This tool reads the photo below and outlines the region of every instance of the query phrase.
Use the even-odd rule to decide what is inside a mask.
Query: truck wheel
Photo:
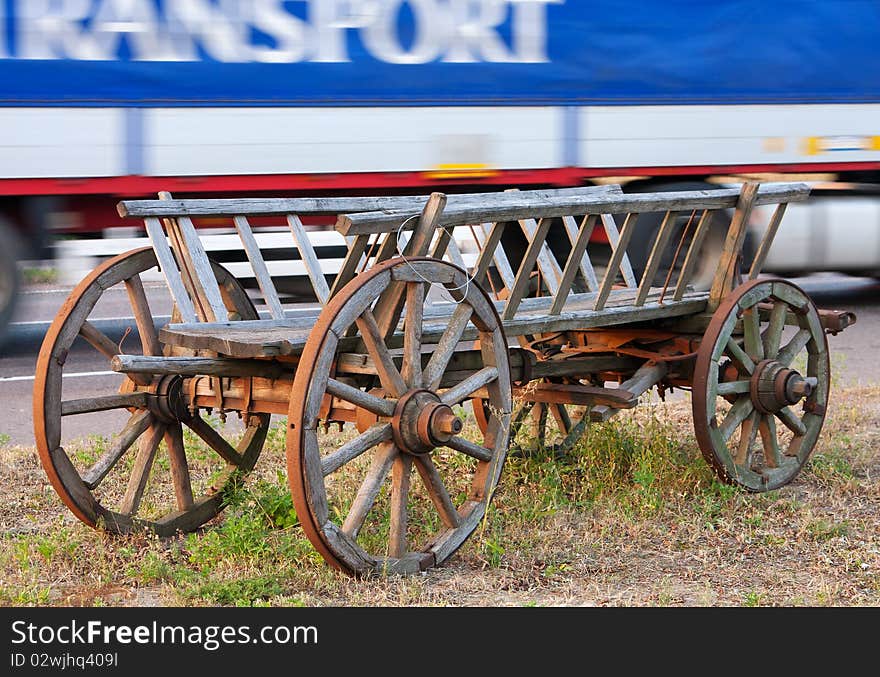
[[[12,320],[21,288],[21,275],[18,265],[18,243],[16,235],[10,226],[0,219],[0,345],[4,341],[9,325]]]
[[[732,215],[732,210],[716,213],[711,228],[703,242],[700,255],[690,283],[697,292],[710,289]],[[680,213],[652,285],[664,286],[671,267],[673,271],[669,282],[670,288],[677,284],[677,274],[683,263],[690,240],[702,213],[695,213],[688,229],[689,235],[683,244],[676,260],[675,254],[685,229],[691,219],[691,213]],[[627,250],[637,281],[641,278],[664,215],[660,213],[647,213],[639,216],[634,234]],[[662,192],[708,190],[717,190],[720,186],[698,181],[658,184],[647,184],[625,192]],[[753,256],[751,237],[747,237],[743,250],[746,266]]]

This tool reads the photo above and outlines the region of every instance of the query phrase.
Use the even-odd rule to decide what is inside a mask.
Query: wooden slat
[[[480,250],[472,275],[475,282],[482,285],[484,279],[493,260],[497,261],[496,254],[504,228],[504,223],[495,223],[487,235],[483,229],[486,224],[479,225],[474,228],[474,233],[483,233],[484,237],[479,244]],[[511,269],[508,274],[501,274],[501,268],[496,264],[496,268],[499,272],[506,287],[511,288],[514,280]],[[505,262],[507,262],[506,256],[502,254]]]
[[[762,269],[770,248],[773,242],[786,209],[787,203],[781,203],[776,208],[770,220],[767,228],[756,251],[748,276],[750,280],[756,279]]]
[[[348,252],[341,268],[337,274],[331,287],[330,298],[336,295],[342,287],[352,279],[358,271],[367,246],[369,242],[369,235],[357,235],[349,244]]]
[[[643,305],[651,288],[660,263],[674,228],[678,215],[675,211],[668,211],[665,215],[658,232],[646,264],[638,290],[634,305],[639,306]]]
[[[476,204],[452,204],[444,210],[439,226],[454,226],[497,221],[516,221],[527,218],[551,218],[574,214],[611,214],[714,209],[726,209],[735,207],[739,199],[739,189],[701,190],[700,191],[612,194],[560,195],[536,201],[525,196],[525,191],[506,193],[503,199],[484,200]],[[404,222],[408,215],[404,212],[375,211],[340,215],[336,225],[337,230],[347,235],[387,232],[402,226],[403,230],[412,229],[414,224]],[[801,201],[809,197],[810,187],[803,183],[762,184],[754,205]]]
[[[560,285],[550,309],[550,315],[559,315],[567,299],[577,272],[582,265],[587,246],[597,219],[597,215],[588,215],[584,218],[574,242],[564,269]],[[595,274],[592,279],[595,283]]]
[[[176,222],[185,250],[177,253],[184,258],[190,269],[195,292],[200,299],[205,321],[216,321],[226,319],[228,312],[225,305],[211,265],[200,239],[191,220],[187,217],[179,217]]]
[[[143,349],[145,355],[162,355],[162,348],[158,340],[155,325],[143,285],[139,275],[135,275],[125,281],[126,290],[131,304]]]
[[[580,271],[586,281],[589,292],[598,290],[598,281],[588,253],[585,251],[579,262]],[[563,223],[572,246],[576,243],[579,231],[578,225],[574,217],[569,215],[563,217]]]
[[[527,289],[532,271],[541,249],[545,243],[547,233],[551,223],[551,219],[542,219],[539,223],[533,237],[530,241],[519,268],[502,316],[505,320],[513,317]]]
[[[308,215],[333,215],[382,210],[395,210],[420,209],[430,195],[409,196],[334,197],[318,198],[245,198],[166,200],[126,200],[118,203],[117,210],[121,217],[157,217],[200,216],[271,215],[285,216],[289,214]],[[613,194],[622,192],[619,185],[577,187],[562,189],[542,189],[522,192],[534,199],[558,195],[578,195],[604,193]],[[502,195],[500,191],[485,193],[465,193],[453,196],[453,202],[464,204],[480,202],[487,197]]]
[[[249,223],[245,216],[235,216],[233,220],[261,292],[272,317],[278,319],[284,319],[284,311],[276,289]]]
[[[558,292],[562,275],[562,271],[551,251],[545,236],[542,245],[539,250],[536,262],[542,279],[546,286],[551,296]],[[538,233],[539,227],[538,223],[535,219],[529,218],[519,220],[520,226],[529,243]]]
[[[306,266],[313,289],[319,302],[324,306],[330,297],[330,290],[326,282],[320,263],[301,221],[297,215],[288,215],[287,221],[303,261]]]
[[[433,239],[437,224],[446,204],[446,196],[440,192],[432,194],[422,211],[413,235],[404,250],[404,255],[413,257],[424,256],[427,252]],[[398,323],[403,305],[405,288],[402,282],[391,282],[378,298],[374,307],[373,312],[382,336],[387,337],[393,333]]]
[[[626,250],[630,238],[622,245],[622,253],[618,265],[626,286],[636,288],[636,280],[630,260]],[[618,232],[615,220],[611,214],[602,214],[601,218],[608,240],[612,247],[616,250],[622,234]],[[624,225],[631,215],[634,219],[631,228],[635,228],[635,222],[638,217],[638,212],[627,216]]]
[[[639,216],[639,213],[630,213],[626,217],[621,230],[614,244],[611,256],[594,304],[594,310],[599,311],[603,308],[608,298],[619,271],[624,272],[623,260],[628,263],[626,249],[631,239],[635,229],[635,224]],[[636,287],[631,266],[629,264],[628,275],[631,282],[627,281],[627,287]],[[611,235],[608,230],[608,224],[604,223],[610,240]]]
[[[693,272],[695,266],[700,257],[700,250],[705,237],[711,228],[711,223],[716,212],[708,210],[704,210],[699,221],[682,266],[673,298],[679,301],[683,296],[691,279]]]
[[[735,270],[737,262],[741,255],[742,248],[748,229],[748,223],[753,207],[758,204],[759,184],[755,182],[747,182],[743,186],[737,202],[736,210],[730,224],[727,235],[710,291],[709,304],[709,310],[714,312],[725,296],[732,290],[736,280]]]
[[[168,242],[163,228],[158,218],[147,218],[144,220],[147,233],[150,239],[165,280],[183,320],[187,322],[197,322],[197,317],[193,303],[187,292]]]

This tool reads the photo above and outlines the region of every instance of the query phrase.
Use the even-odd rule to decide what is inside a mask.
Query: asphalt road
[[[32,394],[36,361],[47,323],[51,321],[69,293],[69,288],[32,287],[24,291],[12,332],[0,352],[0,438],[14,444],[33,445]],[[880,281],[832,274],[818,274],[793,280],[810,294],[819,307],[851,310],[859,317],[856,325],[829,339],[833,362],[833,387],[880,382]],[[116,390],[121,377],[109,371],[107,363],[90,348],[73,351],[66,364],[64,392],[65,399],[110,394]],[[75,417],[65,423],[65,436],[85,436],[91,434],[108,434],[119,430],[127,417],[125,413],[105,412]],[[107,318],[108,333],[117,341],[121,336],[112,332],[113,325],[119,326],[118,315],[129,308],[123,292],[119,292],[118,304],[111,294],[105,295],[106,303],[94,317]],[[170,313],[170,301],[162,283],[147,283],[147,292],[155,316]],[[138,340],[128,336],[127,341]]]

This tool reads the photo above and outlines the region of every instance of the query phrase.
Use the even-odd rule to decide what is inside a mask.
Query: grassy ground
[[[0,606],[124,606],[427,606],[590,605],[623,606],[880,606],[880,386],[836,388],[820,442],[804,471],[788,487],[765,494],[748,494],[717,482],[694,443],[689,402],[650,402],[603,425],[593,426],[570,461],[510,457],[487,520],[447,565],[417,576],[357,581],[330,569],[305,539],[297,523],[284,476],[284,425],[276,422],[258,466],[223,514],[198,533],[165,540],[145,535],[112,537],[85,527],[69,514],[46,480],[33,449],[0,444]]]

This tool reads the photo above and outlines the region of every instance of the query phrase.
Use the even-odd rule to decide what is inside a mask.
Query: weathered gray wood
[[[602,215],[603,223],[610,242],[612,246],[612,255],[610,259],[594,304],[594,310],[598,311],[602,310],[615,282],[619,270],[623,274],[627,287],[636,287],[634,275],[626,253],[626,249],[632,237],[639,214],[630,212],[626,217],[620,233],[613,237],[612,233],[617,233],[616,227],[611,216]]]
[[[579,262],[579,269],[587,285],[589,291],[598,291],[598,281],[592,263],[586,249]],[[572,247],[575,247],[580,230],[574,217],[569,215],[562,217],[563,223]]]
[[[197,415],[195,415],[184,423],[201,439],[222,458],[231,464],[237,467],[242,465],[243,461],[242,455],[228,442],[209,424]]]
[[[727,209],[735,207],[740,197],[740,189],[618,194],[565,195],[538,200],[526,197],[523,192],[504,193],[506,197],[499,200],[483,200],[479,206],[451,204],[445,210],[437,226],[455,226],[494,221],[516,221],[526,218],[551,218],[574,214],[608,214],[637,212],[676,211],[699,209]],[[344,234],[364,234],[389,231],[403,226],[403,230],[411,229],[414,225],[404,222],[409,215],[402,212],[377,212],[343,214],[337,222],[337,229]],[[754,205],[772,204],[806,200],[811,188],[803,183],[762,184]]]
[[[441,394],[441,401],[445,404],[452,406],[459,403],[467,397],[479,389],[498,379],[499,375],[499,371],[497,367],[493,366],[487,366]]]
[[[422,363],[421,359],[422,337],[422,327],[425,293],[425,284],[420,281],[406,283],[406,309],[404,327],[403,361],[401,375],[405,383],[412,388],[420,387],[422,380]]]
[[[283,367],[277,362],[265,360],[234,359],[180,356],[166,357],[159,357],[132,355],[116,355],[111,359],[110,366],[113,371],[129,374],[174,374],[190,376],[209,376],[240,377],[257,376],[267,378],[279,378],[284,371]]]
[[[185,450],[181,427],[179,423],[168,425],[164,436],[171,466],[171,475],[178,509],[185,511],[191,509],[194,503],[191,480]]]
[[[424,256],[427,252],[433,239],[437,224],[446,204],[446,196],[442,193],[432,193],[420,215],[411,238],[404,250],[404,255],[408,257]],[[374,305],[373,312],[382,336],[386,338],[392,334],[399,321],[404,303],[405,286],[398,282],[392,282],[381,294]]]
[[[478,444],[459,436],[454,436],[446,442],[445,446],[465,454],[478,460],[485,461],[491,461],[494,455],[493,450]]]
[[[735,270],[748,229],[748,223],[753,207],[758,204],[759,184],[751,181],[743,185],[741,193],[738,198],[735,212],[731,222],[710,291],[709,304],[709,309],[714,311],[718,306],[723,298],[732,290],[735,283]]]
[[[408,498],[410,489],[412,470],[412,457],[408,454],[400,454],[395,459],[392,465],[392,482],[390,502],[390,519],[388,553],[391,557],[400,558],[407,553]]]
[[[142,499],[158,447],[165,432],[166,424],[154,421],[146,434],[139,438],[139,449],[131,473],[126,491],[120,503],[118,511],[125,515],[134,515],[137,511]]]
[[[325,477],[379,444],[391,440],[392,434],[391,424],[386,423],[379,423],[372,426],[362,434],[346,443],[335,451],[321,458],[321,473]]]
[[[392,360],[373,313],[368,309],[356,321],[363,340],[379,371],[379,375],[383,388],[394,397],[401,397],[408,389],[407,385]]]
[[[583,267],[584,255],[597,219],[597,215],[588,215],[584,218],[575,238],[560,281],[558,290],[549,311],[551,315],[558,315],[561,311],[571,290],[577,271]],[[595,283],[595,276],[593,272],[591,284]],[[592,272],[592,266],[588,269]]]
[[[473,308],[466,304],[461,304],[456,307],[447,326],[435,348],[423,373],[423,386],[432,390],[436,390],[451,358],[473,314]]]
[[[144,220],[147,233],[150,239],[165,280],[183,320],[187,322],[196,322],[197,318],[194,305],[186,290],[176,262],[170,248],[163,228],[158,218],[148,218]]]
[[[598,311],[591,310],[596,294],[580,294],[571,296],[563,312],[554,317],[547,314],[552,297],[524,299],[515,318],[503,322],[505,333],[509,338],[543,332],[578,330],[659,319],[669,319],[701,313],[706,308],[708,294],[704,292],[690,293],[679,301],[666,300],[662,305],[653,302],[660,294],[659,288],[652,293],[643,307],[637,308],[631,305],[633,290],[613,290],[605,309]],[[291,328],[287,322],[256,324],[261,321],[250,321],[230,323],[172,325],[159,332],[162,339],[166,344],[193,349],[211,350],[238,358],[269,357],[300,354],[310,333],[308,328]],[[449,314],[426,316],[423,328],[423,343],[437,343],[451,324]],[[469,317],[459,319],[465,324],[459,328],[463,332],[445,344],[452,351],[459,341],[472,341],[479,337],[476,328],[468,325]],[[341,339],[341,350],[357,352],[356,339]],[[464,305],[449,304],[449,313]],[[497,301],[495,307],[503,307],[504,301]],[[394,343],[399,337],[393,337],[388,343]],[[619,292],[626,295],[617,301]],[[434,355],[440,352],[439,346]]]
[[[396,402],[392,400],[379,398],[364,391],[337,380],[329,377],[327,385],[327,392],[334,396],[356,405],[380,416],[384,416],[388,417],[393,416],[395,408]]]
[[[148,411],[138,411],[133,414],[117,437],[113,441],[111,445],[82,476],[83,483],[90,489],[94,489],[117,463],[131,446],[154,422],[154,416]]]
[[[145,355],[162,355],[162,350],[156,332],[155,325],[142,282],[139,275],[134,275],[124,281],[129,299],[131,304],[143,349]]]
[[[444,524],[448,528],[457,528],[461,523],[461,519],[436,467],[429,455],[414,456],[414,464],[436,509]]]
[[[360,486],[342,526],[342,532],[355,539],[363,525],[367,515],[373,506],[381,488],[391,469],[392,463],[399,453],[395,446],[390,441],[382,444],[375,454],[365,478]]]
[[[675,291],[673,296],[674,300],[680,300],[686,291],[692,276],[694,268],[699,260],[701,255],[701,248],[705,237],[711,229],[711,225],[715,212],[708,210],[704,210],[698,223],[683,263]]]
[[[515,277],[511,264],[502,247],[498,246],[506,224],[504,221],[494,223],[483,223],[472,227],[472,232],[481,250],[477,265],[481,269],[489,270],[490,263],[494,261],[496,269],[506,289],[512,289]],[[483,254],[487,250],[491,257],[483,261]]]
[[[756,251],[748,276],[750,280],[756,279],[762,270],[765,261],[771,246],[774,240],[783,216],[786,211],[787,203],[781,203],[776,208],[769,222],[766,230]]]
[[[550,295],[558,293],[560,279],[562,275],[562,271],[558,263],[550,250],[545,237],[538,253],[536,261],[537,267],[542,279],[545,284]],[[519,224],[528,242],[532,242],[537,237],[540,227],[538,222],[534,218],[519,219]]]
[[[677,212],[669,211],[666,214],[662,222],[646,264],[645,270],[639,285],[638,293],[633,305],[639,306],[643,305],[648,294],[653,285],[653,279],[657,272],[662,257],[672,233],[677,216]]]
[[[422,208],[430,195],[404,196],[342,197],[310,198],[249,198],[162,200],[125,200],[118,203],[117,210],[121,217],[234,216],[238,215],[285,216],[289,214],[306,215],[332,215],[380,210],[393,211]],[[527,195],[537,197],[556,195],[573,195],[622,192],[619,185],[605,185],[555,189],[542,189],[522,192]],[[488,196],[503,195],[498,191],[486,193],[464,193],[453,196],[454,201],[463,203],[480,202]]]
[[[330,293],[330,298],[334,297],[357,273],[370,239],[369,235],[358,235],[350,242],[348,252],[339,271],[334,279]]]
[[[227,311],[218,285],[214,276],[213,269],[198,235],[191,220],[186,217],[180,217],[176,222],[186,250],[178,253],[186,260],[191,272],[191,277],[195,292],[201,308],[204,321],[215,321],[227,319]]]
[[[102,332],[85,319],[80,326],[79,333],[82,337],[107,359],[111,359],[119,353],[119,347]]]
[[[102,396],[68,400],[61,402],[60,416],[66,416],[124,408],[145,408],[147,404],[147,393],[141,392],[135,392],[126,394]]]
[[[284,319],[284,311],[275,286],[272,280],[258,244],[254,236],[247,218],[243,216],[236,216],[233,220],[261,292],[272,317],[278,319]]]
[[[326,282],[320,263],[301,221],[298,216],[289,215],[287,221],[303,261],[305,265],[317,299],[323,305],[329,300],[330,290]]]
[[[541,249],[545,244],[547,233],[551,224],[551,219],[542,219],[540,223],[528,245],[503,312],[502,319],[507,320],[513,318],[528,287],[530,277]]]

